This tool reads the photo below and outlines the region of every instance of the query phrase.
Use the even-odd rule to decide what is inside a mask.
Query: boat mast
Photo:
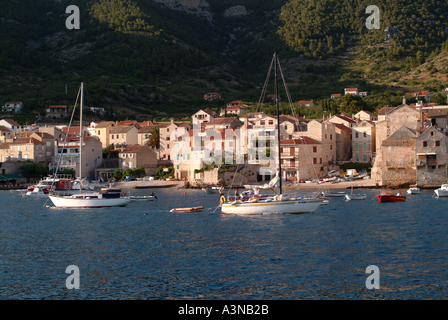
[[[79,160],[79,179],[80,179],[79,183],[80,189],[79,193],[82,194],[82,155],[83,135],[82,125],[83,117],[82,119],[83,100],[83,81],[81,84],[81,90],[80,109],[80,142],[79,155],[80,153]]]
[[[281,133],[280,127],[279,106],[279,102],[278,81],[278,73],[277,68],[278,62],[278,58],[276,53],[274,53],[275,65],[275,92],[276,100],[277,120],[277,124],[278,144],[278,150],[279,168],[279,172],[280,190],[280,194],[282,194],[282,182],[281,153],[281,146],[280,142],[281,140],[280,131]]]

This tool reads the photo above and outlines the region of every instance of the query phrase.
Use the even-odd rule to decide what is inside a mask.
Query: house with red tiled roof
[[[22,131],[22,126],[18,123],[15,121],[11,119],[4,119],[0,120],[0,125],[5,127],[7,128],[12,132],[18,132]]]
[[[62,128],[62,132],[68,136],[79,136],[80,134],[80,127],[78,126],[73,126],[71,127],[66,127]],[[82,128],[83,136],[90,136],[90,133],[87,127],[83,126]]]
[[[14,161],[18,161],[29,160],[38,163],[46,164],[46,153],[47,151],[45,143],[31,137],[26,137],[22,138],[17,138],[10,142],[0,144],[0,162]]]
[[[348,127],[351,128],[354,126],[355,126],[356,122],[355,120],[349,117],[342,115],[336,115],[329,118],[328,121],[332,123],[338,123],[343,124]]]
[[[418,99],[422,99],[429,100],[430,98],[430,96],[429,91],[420,91],[422,92],[417,92],[411,93],[412,96]]]
[[[244,123],[247,120],[252,120],[256,118],[261,118],[266,116],[267,115],[263,112],[256,112],[252,113],[247,113],[239,117],[239,120]]]
[[[235,115],[239,116],[245,111],[248,106],[244,105],[232,105],[234,106],[226,107],[226,108],[221,110],[220,116],[224,116],[227,112],[227,115]]]
[[[295,104],[298,106],[303,106],[310,107],[314,106],[314,104],[313,100],[309,100],[311,101],[299,101]]]
[[[340,94],[332,94],[331,97],[331,99],[336,99],[341,98],[342,95]]]
[[[240,100],[236,100],[238,101],[232,101],[228,103],[227,103],[226,107],[230,107],[240,105],[242,105],[242,101]]]
[[[315,139],[305,136],[304,136],[293,139],[282,140],[280,143],[281,148],[280,149],[282,165],[282,170],[283,180],[286,181],[297,182],[309,179],[318,178],[315,173],[322,174],[321,166],[324,166],[324,156],[322,143]]]
[[[137,121],[135,120],[125,120],[127,121],[122,121],[117,124],[120,126],[134,126],[138,129],[142,128],[141,127]]]
[[[119,157],[122,161],[122,168],[125,169],[129,168],[132,169],[144,167],[146,175],[155,175],[157,168],[157,152],[149,147],[145,146],[136,145],[134,146],[129,146],[125,148],[119,153]]]
[[[344,90],[344,94],[347,95],[347,94],[354,95],[359,95],[359,93],[358,88],[345,88]]]
[[[210,110],[201,110],[192,115],[192,121],[193,125],[199,125],[199,123],[204,122],[211,122],[209,121],[213,118],[217,118],[218,116],[214,111]]]

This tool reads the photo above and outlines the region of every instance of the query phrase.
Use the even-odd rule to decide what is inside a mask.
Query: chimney
[[[171,124],[174,124],[174,118],[171,118]]]
[[[403,104],[406,104],[406,99],[404,95],[403,98]]]

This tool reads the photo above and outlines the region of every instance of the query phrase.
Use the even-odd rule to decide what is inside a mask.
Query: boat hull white
[[[302,199],[300,200],[286,200],[274,202],[258,202],[254,203],[246,202],[233,204],[229,203],[222,204],[221,212],[226,214],[249,215],[278,214],[291,214],[312,213],[323,203],[324,199]]]
[[[345,198],[348,200],[362,200],[366,199],[367,195],[363,194],[363,195],[354,194],[350,195],[346,194],[348,195],[345,195]]]
[[[129,197],[111,198],[85,197],[65,196],[59,197],[61,196],[49,196],[50,199],[56,207],[71,208],[98,208],[107,207],[126,206],[130,201]]]
[[[448,197],[448,189],[438,189],[434,191],[438,197]]]

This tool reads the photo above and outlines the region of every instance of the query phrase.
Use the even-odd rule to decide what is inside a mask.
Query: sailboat
[[[121,189],[113,188],[105,188],[101,189],[101,192],[87,193],[83,193],[83,189],[81,184],[79,189],[79,193],[67,196],[55,194],[49,194],[50,199],[56,207],[71,208],[98,208],[105,207],[126,206],[130,201],[129,195],[121,192]],[[84,139],[83,138],[83,130],[80,129],[79,164],[79,176],[82,177],[82,148]],[[81,96],[80,103],[80,127],[82,129],[83,97],[83,83],[81,83],[80,92]],[[82,180],[80,178],[80,183],[82,184]]]
[[[288,195],[284,195],[282,191],[282,186],[281,147],[280,142],[281,138],[280,125],[278,125],[277,129],[278,138],[277,136],[279,165],[277,174],[268,185],[269,187],[274,186],[279,183],[280,192],[276,196],[263,199],[254,199],[250,201],[243,201],[236,199],[232,201],[226,201],[225,196],[221,205],[221,212],[226,214],[249,215],[278,214],[290,214],[313,213],[324,201],[324,199],[320,198],[289,197]],[[277,68],[280,66],[277,55],[275,52],[271,65],[271,67],[273,62],[275,66],[275,87],[277,119],[278,124],[280,124],[279,101],[278,78]]]

